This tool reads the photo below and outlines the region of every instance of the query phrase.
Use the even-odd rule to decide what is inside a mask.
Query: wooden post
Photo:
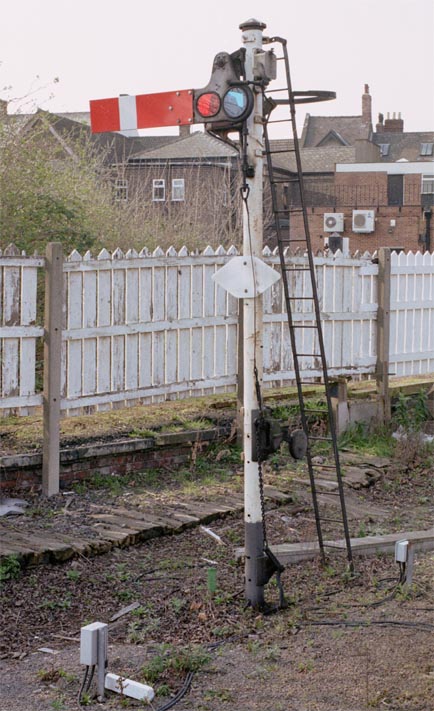
[[[340,435],[348,428],[349,422],[348,395],[348,387],[346,378],[344,376],[340,376],[335,380],[329,381],[330,385],[330,392],[331,402],[335,420],[336,435]]]
[[[378,301],[377,324],[377,352],[376,375],[378,410],[378,417],[385,423],[389,422],[391,418],[391,408],[389,388],[389,357],[390,335],[390,298],[391,276],[391,248],[379,248],[378,253]]]
[[[44,496],[50,496],[59,493],[59,462],[60,440],[60,405],[62,325],[63,275],[63,252],[61,243],[49,243],[46,249],[45,308],[44,331],[44,382],[43,405],[43,450],[42,491]]]

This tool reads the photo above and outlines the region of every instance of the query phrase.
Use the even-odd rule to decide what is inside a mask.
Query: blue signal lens
[[[245,90],[241,87],[233,87],[226,93],[223,99],[223,108],[228,117],[235,119],[240,118],[245,112],[248,107],[248,96]]]

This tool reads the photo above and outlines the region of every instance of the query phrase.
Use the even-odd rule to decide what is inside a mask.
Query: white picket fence
[[[238,302],[213,282],[211,276],[237,252],[236,248],[212,250],[209,246],[202,254],[191,254],[185,249],[152,252],[101,252],[96,259],[89,252],[83,256],[74,251],[64,263],[63,303],[61,408],[69,413],[213,393],[233,391],[237,383]],[[332,256],[316,256],[315,261],[325,343],[330,375],[375,373],[378,266],[370,253],[346,258],[339,252]],[[10,246],[0,257],[1,324],[0,329],[1,383],[0,412],[26,413],[43,402],[36,386],[37,342],[43,335],[42,326],[35,325],[38,298],[37,271],[44,268],[44,259],[26,257]],[[434,254],[392,253],[390,370],[398,375],[434,372]],[[287,385],[294,377],[281,280],[264,295],[264,382],[270,387]],[[292,290],[295,296],[309,296],[308,274],[301,272],[293,277]],[[310,301],[299,300],[294,320],[307,323],[314,320]],[[303,378],[315,378],[321,374],[317,363],[306,357],[301,362]],[[300,345],[300,352],[315,352],[311,329],[297,330],[305,340]],[[277,269],[279,258],[265,248],[264,260]],[[288,254],[288,260],[305,263],[306,257]]]

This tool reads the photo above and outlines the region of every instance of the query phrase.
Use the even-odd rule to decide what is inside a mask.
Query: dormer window
[[[433,145],[434,145],[431,141],[431,143],[421,143],[420,146],[420,155],[423,156],[432,156],[433,154]]]
[[[385,157],[389,155],[390,145],[390,143],[386,143],[382,144],[379,144],[380,151],[381,157]]]

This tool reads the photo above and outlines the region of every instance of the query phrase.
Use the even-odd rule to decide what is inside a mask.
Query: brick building
[[[401,114],[386,117],[380,114],[375,130],[372,123],[370,89],[365,85],[362,101],[362,113],[358,116],[330,116],[324,117],[307,115],[300,140],[306,199],[309,207],[309,222],[314,248],[322,248],[330,233],[349,238],[350,251],[373,251],[382,245],[409,250],[432,250],[434,246],[434,229],[431,217],[434,200],[434,167],[433,158],[434,132],[405,132]],[[297,208],[300,199],[296,188],[290,189],[290,178],[295,174],[295,160],[292,153],[280,155],[275,162],[281,177],[288,176],[288,185],[283,187],[281,200],[284,206]],[[300,215],[295,212],[291,215],[291,232],[295,238],[298,230],[302,230]]]
[[[434,131],[405,132],[401,115],[379,115],[377,125],[373,127],[370,89],[366,84],[361,100],[361,114],[354,116],[312,116],[307,114],[300,139],[301,157],[311,233],[314,249],[323,248],[327,238],[334,233],[349,239],[350,251],[373,251],[381,246],[417,250],[434,250],[434,221],[432,215],[434,200]],[[137,198],[163,217],[180,218],[181,229],[187,229],[192,215],[203,231],[223,240],[227,237],[235,242],[240,231],[239,154],[234,144],[227,144],[205,133],[184,133],[178,136],[127,136],[117,133],[90,135],[88,113],[52,115],[42,112],[26,119],[24,130],[34,130],[43,119],[49,130],[65,151],[65,137],[86,131],[96,150],[102,150],[112,170],[115,201],[121,202]],[[272,141],[273,149],[280,151],[273,156],[274,167],[281,181],[281,206],[288,209],[300,207],[300,198],[296,185],[291,181],[296,171],[292,140]],[[274,222],[266,192],[264,221],[265,241],[272,245],[275,239]],[[302,231],[302,221],[299,212],[290,213],[291,235],[296,238],[298,230]],[[11,121],[2,102],[0,114]],[[22,123],[26,117],[16,118]]]

